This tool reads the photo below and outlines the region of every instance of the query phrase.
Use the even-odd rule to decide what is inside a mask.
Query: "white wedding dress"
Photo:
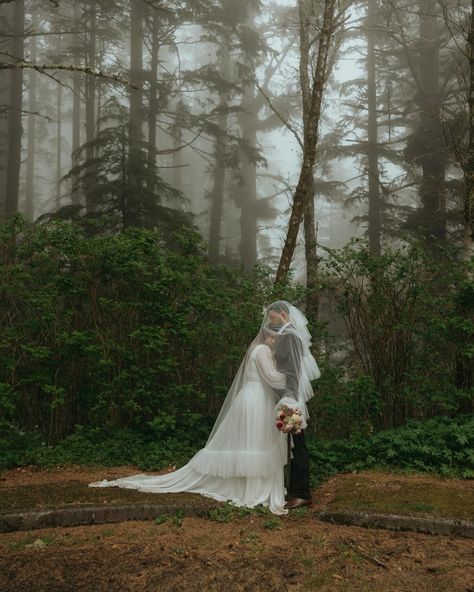
[[[238,506],[254,507],[259,504],[266,506],[275,514],[286,514],[285,505],[284,466],[287,461],[287,437],[275,427],[275,401],[272,387],[283,390],[285,386],[285,376],[277,371],[271,350],[266,344],[258,344],[250,353],[245,368],[242,385],[234,398],[228,410],[203,449],[199,450],[185,466],[169,474],[157,476],[139,474],[110,481],[106,480],[90,483],[88,487],[104,487],[115,486],[156,493],[189,492],[201,494],[219,501],[230,501]]]

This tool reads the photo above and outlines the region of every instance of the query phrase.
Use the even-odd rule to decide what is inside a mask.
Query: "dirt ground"
[[[420,497],[421,490],[451,490],[449,500],[471,500],[473,482],[368,472],[357,474],[339,475],[314,491],[315,506],[307,511],[297,511],[283,518],[267,514],[231,515],[224,510],[211,518],[161,517],[156,521],[125,522],[114,524],[48,529],[0,534],[0,591],[5,592],[133,591],[276,592],[318,591],[383,592],[415,590],[419,592],[474,592],[474,543],[468,539],[332,525],[319,521],[316,516],[317,509],[337,502],[341,506],[355,500],[372,507],[376,500],[376,491],[397,493],[396,502],[411,500],[411,511],[429,511],[443,506],[449,516],[449,503]],[[136,473],[135,467],[119,467],[112,469],[83,469],[72,467],[40,472],[28,468],[0,473],[0,488],[43,485],[74,480],[84,482]],[[405,499],[401,493],[417,490],[418,497],[411,493]],[[357,499],[353,492],[364,491]]]
[[[474,481],[440,477],[421,474],[405,474],[372,470],[355,473],[340,474],[325,481],[323,485],[313,491],[313,510],[320,510],[324,508],[344,509],[415,515],[434,516],[474,521]],[[93,468],[76,466],[60,466],[48,470],[31,467],[24,467],[0,472],[0,511],[27,511],[33,508],[67,506],[73,504],[80,505],[90,503],[114,503],[140,501],[157,501],[155,494],[117,488],[88,488],[88,482],[104,479],[110,480],[142,472],[135,466],[126,466]],[[162,497],[168,502],[178,503],[180,499],[193,500],[201,506],[203,501],[210,505],[212,501],[193,494],[168,494]],[[175,466],[163,471],[146,473],[150,475],[170,472]]]

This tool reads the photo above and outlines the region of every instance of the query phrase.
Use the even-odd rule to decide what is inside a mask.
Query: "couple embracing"
[[[310,351],[311,337],[306,327],[307,319],[297,308],[285,301],[277,301],[266,307],[260,330],[248,349],[230,388],[205,446],[183,467],[169,474],[157,476],[141,474],[109,481],[92,482],[89,487],[103,487],[116,486],[157,493],[178,492],[197,493],[221,501],[229,501],[239,506],[253,507],[259,504],[266,506],[275,514],[286,514],[289,509],[312,504],[309,486],[309,456],[305,442],[304,431],[288,435],[275,427],[277,401],[283,401],[300,412],[304,428],[308,417],[306,403],[313,394],[310,381],[320,377],[319,368]],[[288,501],[285,500],[284,467],[287,463],[289,448],[291,453]]]

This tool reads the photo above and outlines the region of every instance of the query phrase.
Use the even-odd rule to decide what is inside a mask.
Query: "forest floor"
[[[316,514],[324,508],[349,509],[468,520],[474,516],[474,485],[472,481],[371,471],[335,476],[313,491],[313,508],[295,511],[281,518],[260,511],[246,514],[198,496],[187,496],[212,508],[209,517],[190,517],[178,512],[160,515],[154,520],[39,529],[0,534],[0,590],[37,592],[118,591],[229,591],[296,592],[309,590],[364,592],[418,591],[474,592],[474,547],[472,539],[329,524],[319,520]],[[87,487],[88,482],[105,478],[110,479],[139,472],[135,467],[98,468],[60,467],[50,470],[26,468],[0,472],[0,513],[95,503],[115,504],[156,499],[156,495],[115,488],[99,489]],[[182,494],[175,494],[174,503],[179,504]]]

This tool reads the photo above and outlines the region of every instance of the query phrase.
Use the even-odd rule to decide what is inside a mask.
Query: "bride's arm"
[[[285,375],[279,372],[276,368],[275,362],[271,351],[268,346],[260,346],[255,353],[255,357],[256,365],[260,375],[266,384],[275,389],[282,390],[286,389],[286,382]]]

